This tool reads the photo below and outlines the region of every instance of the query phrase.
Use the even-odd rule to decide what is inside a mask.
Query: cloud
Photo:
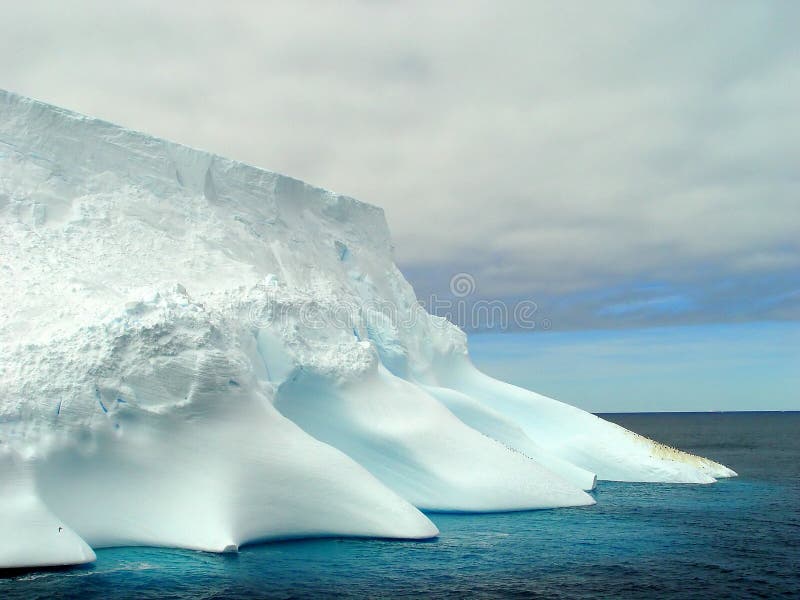
[[[422,2],[163,3],[122,1],[54,3],[30,2],[4,5],[0,36],[0,71],[6,88],[307,180],[385,207],[395,238],[398,261],[422,292],[446,290],[450,273],[472,272],[483,298],[530,297],[557,313],[566,304],[563,326],[628,322],[608,306],[653,302],[641,286],[656,282],[669,288],[660,297],[685,297],[691,310],[679,311],[680,317],[704,320],[774,316],[797,318],[792,305],[800,264],[800,66],[800,42],[795,34],[800,11],[796,2],[619,2],[563,4],[547,2],[462,2],[456,6]],[[654,322],[677,318],[676,311],[643,311]],[[764,304],[758,289],[789,300]],[[737,310],[724,304],[735,295]]]

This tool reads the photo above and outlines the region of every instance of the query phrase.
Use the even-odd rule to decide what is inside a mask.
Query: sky
[[[776,323],[792,328],[800,319],[800,32],[800,4],[791,0],[543,2],[526,1],[396,2],[391,1],[170,3],[160,2],[0,2],[0,87],[292,176],[383,207],[394,237],[397,262],[428,307],[441,299],[535,305],[536,331],[508,322],[531,348],[556,335],[624,336],[651,329],[680,337],[688,326],[713,337],[720,327],[744,333],[755,362],[761,354],[760,336],[775,334]],[[465,275],[470,283],[467,296],[450,288]],[[616,372],[622,378],[631,358],[620,356]],[[799,366],[797,349],[776,343]],[[475,328],[446,311],[460,326]]]
[[[487,333],[471,336],[470,349],[473,361],[490,375],[594,412],[626,412],[780,410],[800,410],[800,322],[751,322],[749,323],[614,329],[588,331]]]

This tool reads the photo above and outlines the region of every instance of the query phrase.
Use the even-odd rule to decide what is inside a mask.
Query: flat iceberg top
[[[220,169],[246,191],[259,197],[265,191],[256,188],[273,181],[302,187],[304,200],[311,203],[324,197],[342,205],[342,217],[348,211],[372,213],[382,220],[383,209],[355,199],[312,186],[291,177],[122,127],[109,122],[45,103],[0,89],[3,120],[0,124],[0,133],[5,150],[29,155],[34,162],[50,163],[63,176],[68,173],[79,178],[106,172],[128,177],[145,186],[148,181],[161,191],[176,183],[182,188],[214,194],[213,190],[206,187],[207,170],[214,161],[218,161]],[[234,202],[244,200],[249,194],[228,198]]]
[[[193,295],[255,284],[270,273],[305,272],[308,284],[318,280],[327,254],[336,255],[336,242],[388,255],[390,241],[382,209],[305,184],[300,181],[119,127],[0,90],[0,215],[2,219],[3,287],[11,297],[26,297],[24,305],[10,306],[13,312],[0,314],[0,331],[5,331],[16,320],[55,320],[55,308],[77,309],[76,318],[96,319],[113,300],[135,300],[137,295],[185,280]]]
[[[391,242],[382,209],[286,177],[0,91],[0,481],[0,531],[15,531],[0,542],[0,567],[75,563],[94,559],[92,548],[120,545],[158,545],[227,552],[260,540],[332,535],[423,538],[438,534],[435,525],[417,509],[452,511],[521,510],[595,504],[587,493],[599,479],[704,483],[735,474],[724,466],[661,445],[573,407],[487,377],[470,364],[465,334],[446,320],[426,314],[393,261]]]

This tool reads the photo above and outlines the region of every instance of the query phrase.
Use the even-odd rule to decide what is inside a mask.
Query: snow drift
[[[465,334],[446,321],[425,313],[393,261],[389,232],[380,209],[293,179],[0,91],[0,567],[70,564],[94,560],[93,548],[118,545],[162,545],[214,551],[236,551],[241,544],[261,540],[332,535],[428,538],[438,530],[419,510],[462,511],[520,510],[594,504],[587,491],[599,479],[704,483],[735,474],[721,465],[665,447],[580,410],[484,376],[469,362]]]

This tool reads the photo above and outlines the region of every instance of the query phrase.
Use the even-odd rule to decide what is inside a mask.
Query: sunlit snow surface
[[[706,483],[735,474],[719,464],[660,445],[571,406],[489,378],[471,366],[464,334],[448,322],[425,313],[393,261],[389,232],[381,209],[288,178],[0,91],[0,482],[0,568],[91,562],[92,548],[125,545],[165,546],[235,552],[241,544],[270,539],[334,535],[423,539],[437,535],[437,528],[417,509],[484,512],[588,505],[595,502],[585,491],[598,479]]]

